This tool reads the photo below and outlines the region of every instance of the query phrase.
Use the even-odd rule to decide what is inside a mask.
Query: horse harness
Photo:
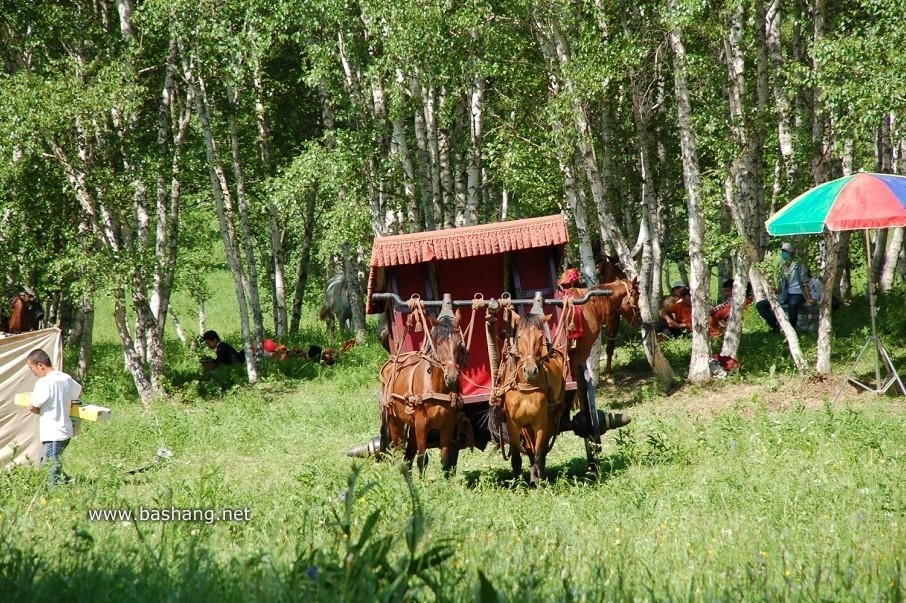
[[[415,377],[418,371],[412,370],[409,375],[406,394],[398,394],[388,390],[381,405],[387,410],[395,414],[396,410],[394,402],[400,402],[404,404],[406,414],[412,415],[418,407],[430,402],[448,404],[455,409],[462,407],[462,396],[457,392],[444,393],[429,391],[419,394],[414,392]],[[443,365],[431,354],[420,351],[399,354],[387,363],[393,365],[393,372],[387,382],[395,384],[400,375],[402,369],[416,366],[424,361],[429,364],[428,371],[439,369],[443,370]]]
[[[392,373],[386,384],[395,384],[400,375],[402,369],[416,366],[424,361],[428,363],[428,372],[435,370],[443,370],[444,366],[436,356],[436,346],[431,336],[431,332],[428,326],[423,303],[416,295],[406,302],[412,311],[408,320],[411,326],[424,332],[426,344],[421,351],[401,352],[402,339],[400,339],[395,353],[385,366],[392,365]],[[416,370],[411,370],[406,394],[398,394],[391,391],[387,391],[381,405],[385,410],[396,415],[396,408],[394,402],[404,403],[406,415],[413,415],[417,408],[427,403],[449,404],[454,410],[462,407],[462,396],[457,392],[446,393],[429,391],[420,394],[414,393]],[[469,329],[469,337],[471,337],[471,323]]]
[[[493,386],[489,401],[492,406],[502,406],[504,397],[507,392],[515,390],[525,393],[544,391],[549,402],[549,410],[552,414],[560,401],[554,401],[553,390],[550,385],[548,364],[551,359],[559,356],[565,360],[564,353],[552,342],[562,340],[564,320],[561,320],[552,341],[547,341],[548,352],[536,360],[539,367],[539,385],[518,381],[519,370],[525,365],[525,360],[516,354],[511,343],[512,336],[507,337],[503,357],[515,360],[511,370],[497,372],[502,382]],[[573,309],[572,298],[567,296],[564,303],[565,308]],[[513,311],[511,306],[506,306],[504,312],[507,317]],[[511,325],[511,321],[505,318],[505,324]],[[505,375],[505,381],[501,378]]]
[[[549,400],[550,411],[553,412],[560,401],[554,399],[554,394],[550,383],[548,363],[552,358],[563,355],[556,349],[552,349],[549,353],[538,359],[539,371],[539,384],[534,384],[518,381],[517,374],[526,363],[522,358],[517,358],[512,370],[506,371],[506,379],[494,387],[490,399],[491,405],[502,405],[503,398],[506,393],[514,390],[524,393],[543,391]],[[510,357],[515,357],[515,353],[509,352]]]

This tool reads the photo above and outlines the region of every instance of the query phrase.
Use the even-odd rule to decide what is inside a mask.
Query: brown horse
[[[10,315],[8,319],[4,318],[4,323],[0,324],[0,328],[5,331],[11,333],[21,333],[37,330],[44,317],[44,309],[40,303],[34,295],[23,291],[19,293],[10,300]]]
[[[441,461],[444,472],[447,476],[456,465],[459,450],[456,440],[458,413],[462,403],[459,393],[459,370],[467,363],[467,352],[459,325],[459,314],[444,316],[443,311],[439,320],[435,321],[421,351],[400,353],[392,357],[381,369],[382,393],[382,419],[389,431],[390,445],[399,448],[406,441],[404,457],[409,464],[416,455],[419,470],[424,473],[429,435],[436,434],[441,452]]]
[[[638,305],[639,289],[636,282],[630,282],[627,278],[597,285],[591,289],[610,289],[613,293],[609,296],[595,296],[583,305],[581,310],[583,323],[582,333],[570,354],[571,375],[575,378],[578,374],[578,366],[586,362],[593,346],[597,341],[602,329],[606,328],[607,338],[605,349],[606,360],[604,372],[604,381],[613,382],[612,361],[620,319],[624,318],[633,330],[641,328],[642,320]],[[582,297],[589,289],[576,289],[572,291],[575,297]]]
[[[500,373],[500,386],[495,389],[496,400],[492,398],[491,429],[498,433],[502,430],[500,411],[502,407],[510,445],[511,461],[514,478],[520,478],[522,471],[521,450],[527,454],[531,463],[529,482],[533,487],[546,478],[546,458],[559,431],[560,419],[565,407],[565,360],[563,354],[554,348],[548,349],[544,326],[550,319],[549,315],[526,314],[512,316],[517,325],[513,340],[505,354]]]

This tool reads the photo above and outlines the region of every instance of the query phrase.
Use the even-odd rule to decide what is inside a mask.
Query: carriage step
[[[590,421],[590,417],[586,411],[580,411],[573,416],[571,421],[564,422],[561,426],[561,432],[572,430],[577,436],[585,438],[592,436],[593,427]],[[620,413],[609,413],[601,410],[597,410],[598,425],[600,430],[600,435],[609,430],[617,429],[629,424],[631,421],[631,416]]]

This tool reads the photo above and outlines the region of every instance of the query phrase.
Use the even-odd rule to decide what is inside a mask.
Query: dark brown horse
[[[502,430],[500,411],[502,407],[510,446],[511,462],[514,478],[520,478],[522,471],[522,451],[527,454],[531,463],[529,482],[533,487],[546,478],[546,458],[559,431],[560,419],[565,407],[565,360],[563,354],[554,348],[548,348],[544,326],[551,319],[549,315],[525,314],[521,316],[513,315],[516,327],[512,343],[505,349],[500,374],[500,385],[495,390],[495,396],[492,400],[491,428],[498,432]]]
[[[381,368],[382,394],[382,419],[389,431],[390,445],[400,448],[405,441],[405,460],[410,463],[416,455],[419,470],[424,472],[429,435],[436,434],[441,452],[441,463],[446,475],[455,467],[458,457],[456,434],[458,414],[462,401],[459,392],[459,371],[467,363],[467,353],[459,323],[459,316],[441,314],[441,318],[434,323],[421,351],[396,354]]]
[[[23,291],[19,293],[10,300],[10,314],[9,318],[3,317],[0,330],[11,333],[20,333],[33,331],[39,328],[40,324],[44,317],[44,309],[40,303],[34,295]]]
[[[626,279],[596,285],[590,289],[609,289],[613,292],[610,296],[594,296],[581,307],[582,321],[582,333],[570,355],[571,375],[578,376],[577,367],[587,361],[593,345],[597,341],[602,329],[606,329],[607,337],[605,348],[606,361],[604,372],[604,379],[609,382],[613,382],[612,371],[612,360],[621,316],[634,329],[641,328],[642,321],[638,306],[639,290],[637,283]],[[589,289],[576,289],[572,291],[575,297],[582,297]]]
[[[607,283],[628,278],[618,257],[603,254],[595,257],[601,258],[595,263],[595,270],[597,282],[602,283]]]

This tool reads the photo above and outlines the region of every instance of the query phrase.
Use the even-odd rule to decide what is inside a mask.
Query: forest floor
[[[638,373],[616,375],[614,384],[606,384],[598,387],[598,404],[617,410],[634,408],[639,409],[651,405],[667,409],[671,407],[683,408],[692,414],[701,415],[710,415],[722,412],[730,408],[752,409],[757,405],[776,411],[782,411],[795,408],[816,409],[833,402],[844,380],[844,375],[835,374],[824,376],[797,376],[783,375],[757,382],[751,382],[732,376],[722,379],[715,379],[703,386],[685,383],[678,386],[668,394],[649,397],[639,396],[639,390],[646,387],[654,388],[654,380],[650,373]],[[885,394],[877,396],[871,392],[865,391],[846,383],[835,405],[858,404],[892,401],[898,392],[895,385]],[[872,385],[874,377],[862,377],[862,382]],[[906,405],[890,405],[890,408],[906,410]]]

